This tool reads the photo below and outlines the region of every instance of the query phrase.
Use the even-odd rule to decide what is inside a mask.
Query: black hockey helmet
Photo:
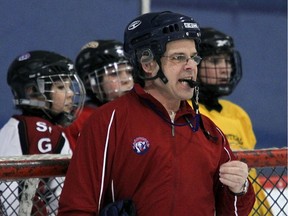
[[[97,103],[101,104],[107,102],[106,96],[102,88],[103,80],[103,75],[109,73],[108,70],[113,68],[113,71],[118,75],[119,70],[119,65],[125,64],[125,70],[130,71],[132,70],[132,66],[128,62],[127,58],[124,56],[123,45],[120,41],[114,40],[93,40],[84,45],[78,55],[77,55],[75,63],[76,69],[82,80],[85,84],[87,94],[92,100],[96,95]],[[132,75],[131,78],[132,81]]]
[[[199,46],[198,53],[202,58],[201,62],[198,66],[198,80],[200,84],[200,98],[210,97],[218,97],[225,96],[231,94],[241,79],[242,75],[242,70],[241,57],[238,51],[234,49],[234,42],[232,37],[221,32],[213,28],[201,28],[201,42]],[[205,58],[208,58],[212,56],[217,56],[222,54],[226,55],[230,62],[232,69],[229,81],[223,85],[223,83],[219,84],[207,84],[204,80],[207,78],[205,72],[205,68],[208,69],[205,65]]]
[[[155,59],[159,65],[161,56],[166,52],[166,44],[171,41],[182,39],[193,39],[197,46],[200,42],[200,30],[198,25],[193,18],[180,14],[169,11],[165,11],[163,12],[153,12],[142,15],[132,20],[126,27],[124,35],[124,49],[125,53],[129,58],[134,68],[133,72],[135,72],[134,77],[135,81],[142,82],[142,84],[145,77],[140,66],[140,60],[147,62],[151,61]],[[161,69],[160,69],[157,77],[160,77],[164,83],[168,81],[164,75],[159,73],[163,73]]]
[[[35,50],[23,54],[14,59],[12,63],[10,64],[7,75],[7,82],[11,89],[14,96],[14,104],[25,112],[34,114],[41,113],[42,117],[46,117],[46,118],[56,122],[55,123],[66,125],[71,123],[81,111],[84,103],[85,95],[85,89],[82,82],[78,76],[71,60],[54,52],[39,50]],[[69,82],[70,87],[69,91],[73,91],[72,107],[70,112],[55,113],[52,109],[53,101],[51,97],[51,89],[52,85],[60,81],[65,87],[64,82]],[[68,94],[68,89],[66,89],[66,94]]]

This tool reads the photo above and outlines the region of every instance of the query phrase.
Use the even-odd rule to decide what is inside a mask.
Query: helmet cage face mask
[[[226,96],[232,93],[234,89],[240,81],[242,76],[241,59],[240,54],[236,51],[231,52],[233,53],[229,52],[223,53],[222,54],[218,53],[214,55],[204,57],[198,69],[198,80],[200,84],[202,90],[207,91],[215,96]],[[225,66],[221,68],[217,65],[220,61],[225,62]],[[208,70],[215,72],[212,74],[207,73]]]
[[[19,108],[33,113],[37,110],[42,110],[48,119],[54,120],[58,124],[66,126],[72,122],[81,112],[84,104],[85,96],[85,89],[82,82],[76,73],[72,62],[67,59],[63,59],[52,63],[44,63],[44,56],[43,59],[40,58],[35,61],[33,59],[28,62],[23,64],[18,68],[14,70],[13,68],[9,71],[8,82],[11,87],[12,92],[14,96],[13,103]],[[51,89],[58,89],[64,96],[64,101],[54,101],[52,95],[56,92]],[[55,55],[48,52],[47,53],[43,51],[43,55]],[[56,106],[61,109],[55,109]],[[30,53],[33,57],[33,52]]]
[[[122,62],[126,63],[128,61],[124,55],[123,45],[120,41],[114,40],[93,40],[84,45],[78,55],[75,62],[76,68],[78,73],[85,84],[86,92],[88,97],[90,97],[93,101],[96,97],[96,103],[100,105],[106,101],[106,97],[101,89],[101,85],[98,84],[102,82],[100,74],[105,73],[105,71],[109,65],[115,66],[117,70],[117,64]]]
[[[126,59],[125,61],[123,61],[111,63],[105,66],[100,69],[96,70],[89,74],[90,86],[93,92],[101,103],[105,103],[106,102],[111,101],[120,96],[125,92],[130,90],[133,88],[132,67],[128,62]],[[109,84],[109,83],[113,84],[114,83],[118,83],[116,88],[109,88],[108,92],[105,92],[103,87],[105,84]],[[132,84],[127,88],[123,88],[122,83],[129,82]],[[121,73],[126,73],[126,75],[122,77]],[[105,77],[112,77],[106,80],[105,81]]]
[[[233,38],[219,31],[212,28],[201,28],[201,43],[199,46],[198,52],[202,59],[201,63],[198,66],[198,74],[197,78],[200,85],[200,93],[202,97],[208,97],[206,96],[217,97],[226,96],[232,93],[242,77],[242,66],[240,53],[234,49],[234,45]],[[208,82],[207,71],[208,69],[206,64],[205,66],[205,60],[210,59],[209,63],[210,69],[214,68],[215,73],[220,70],[226,71],[227,75],[227,70],[230,71],[228,77],[223,75],[224,71],[221,76],[217,78],[215,74],[210,76],[214,76],[214,82]],[[221,61],[220,57],[224,58],[226,64],[226,68],[219,69],[219,65],[215,66]],[[220,65],[223,67],[223,64]]]
[[[37,83],[39,88],[40,96],[38,102],[41,102],[42,99],[44,99],[44,104],[43,109],[48,111],[46,115],[52,115],[51,117],[61,114],[65,115],[68,124],[73,122],[77,118],[81,112],[84,104],[85,98],[85,89],[82,82],[77,74],[56,74],[58,75],[45,76],[37,78]],[[52,95],[59,92],[65,95],[63,101],[54,101]],[[54,88],[51,87],[54,86]]]

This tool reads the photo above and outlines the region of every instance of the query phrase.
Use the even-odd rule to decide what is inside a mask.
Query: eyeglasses
[[[190,59],[194,61],[196,64],[197,65],[201,62],[202,58],[200,56],[196,55],[189,57],[183,54],[172,54],[174,55],[167,56],[163,56],[161,57],[165,57],[172,62],[177,63],[185,63],[187,64]]]

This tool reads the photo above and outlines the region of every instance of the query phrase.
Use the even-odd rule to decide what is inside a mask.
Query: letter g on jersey
[[[41,153],[46,153],[51,151],[52,149],[51,139],[49,138],[41,138],[38,142],[38,148]]]
[[[145,138],[143,137],[138,137],[134,139],[132,146],[134,152],[140,155],[142,155],[146,153],[149,149],[150,145],[149,141]]]

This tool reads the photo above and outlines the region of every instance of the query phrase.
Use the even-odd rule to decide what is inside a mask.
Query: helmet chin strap
[[[159,65],[159,69],[156,76],[154,77],[156,78],[160,78],[164,84],[168,83],[168,79],[167,78],[164,74],[161,66],[160,58],[157,58],[155,59],[158,65]]]
[[[143,80],[154,80],[158,78],[160,78],[165,85],[168,81],[167,77],[164,74],[161,67],[160,59],[158,58],[155,59],[155,60],[159,66],[159,69],[156,75],[152,77],[146,77],[139,75]]]
[[[155,56],[151,50],[152,49],[146,49],[144,50],[140,50],[138,54],[140,62],[143,63],[147,63],[145,64],[152,62],[154,60],[156,61],[159,67],[159,69],[156,75],[152,77],[141,77],[141,74],[140,77],[144,80],[154,80],[158,78],[160,78],[165,85],[168,81],[167,77],[165,76],[161,67],[161,63],[160,58],[159,56]]]

